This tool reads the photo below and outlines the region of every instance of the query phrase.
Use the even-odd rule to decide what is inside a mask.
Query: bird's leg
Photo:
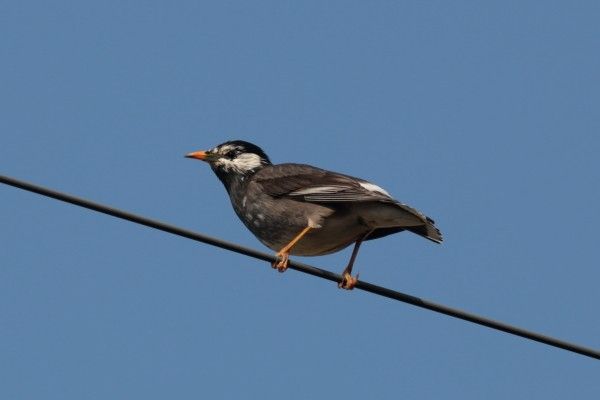
[[[356,241],[348,264],[342,273],[342,280],[338,283],[338,287],[344,289],[348,290],[352,290],[358,282],[358,273],[355,278],[351,275],[352,269],[360,247],[361,243],[374,231],[372,230],[368,232],[358,240]]]
[[[342,280],[338,283],[338,287],[344,289],[348,290],[352,290],[356,284],[358,280],[358,273],[356,277],[354,277],[351,274],[353,265],[359,249],[363,240],[362,238],[355,242],[351,257],[348,264],[342,273]]]
[[[272,267],[277,269],[280,272],[284,272],[287,270],[289,261],[289,255],[290,251],[304,235],[310,231],[313,227],[307,226],[295,237],[285,246],[276,254],[277,260],[272,263]]]

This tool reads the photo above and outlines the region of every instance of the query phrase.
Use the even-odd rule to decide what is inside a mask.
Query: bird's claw
[[[276,269],[280,272],[282,273],[286,271],[288,267],[289,259],[289,253],[277,253],[276,257],[277,257],[276,261],[272,263],[272,268]]]
[[[353,290],[356,285],[358,281],[359,274],[357,274],[354,278],[349,272],[345,272],[341,275],[343,276],[342,281],[338,283],[338,287],[342,289],[349,290]]]

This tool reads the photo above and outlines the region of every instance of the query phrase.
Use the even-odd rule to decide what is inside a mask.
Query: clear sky
[[[208,148],[229,139],[243,139],[261,145],[274,162],[301,162],[368,179],[436,219],[447,240],[440,246],[406,233],[366,243],[355,266],[364,280],[594,348],[600,348],[598,233],[600,222],[600,6],[598,2],[320,1],[288,2],[4,1],[0,17],[0,174],[13,176],[265,251],[234,215],[222,185],[204,163],[182,158],[186,152]],[[359,291],[341,291],[332,283],[291,271],[281,275],[262,262],[0,185],[0,399],[329,398],[600,399],[600,362]],[[351,251],[301,260],[340,273]]]

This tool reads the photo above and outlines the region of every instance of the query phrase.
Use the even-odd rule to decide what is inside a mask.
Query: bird
[[[186,154],[185,157],[204,161],[208,164],[226,189],[235,212],[246,227],[267,247],[276,252],[276,257],[271,267],[283,273],[288,267],[290,255],[305,256],[319,256],[336,252],[354,244],[348,264],[344,269],[338,287],[349,290],[353,289],[358,281],[358,275],[352,277],[352,269],[361,245],[365,241],[404,231],[411,232],[438,244],[443,240],[441,232],[435,225],[434,220],[413,208],[396,200],[383,188],[366,180],[304,164],[292,163],[273,164],[265,152],[255,144],[241,140],[230,140],[207,150],[196,151]]]

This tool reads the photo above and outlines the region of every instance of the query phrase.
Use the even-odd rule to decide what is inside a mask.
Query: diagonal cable
[[[0,182],[12,186],[109,215],[170,233],[258,259],[271,262],[276,261],[274,256],[206,235],[154,220],[60,192],[9,177],[0,175]],[[450,316],[545,344],[596,359],[600,359],[600,351],[544,335],[474,314],[423,299],[359,280],[355,288]],[[340,282],[343,276],[309,265],[290,260],[289,268],[321,278],[336,282]]]

